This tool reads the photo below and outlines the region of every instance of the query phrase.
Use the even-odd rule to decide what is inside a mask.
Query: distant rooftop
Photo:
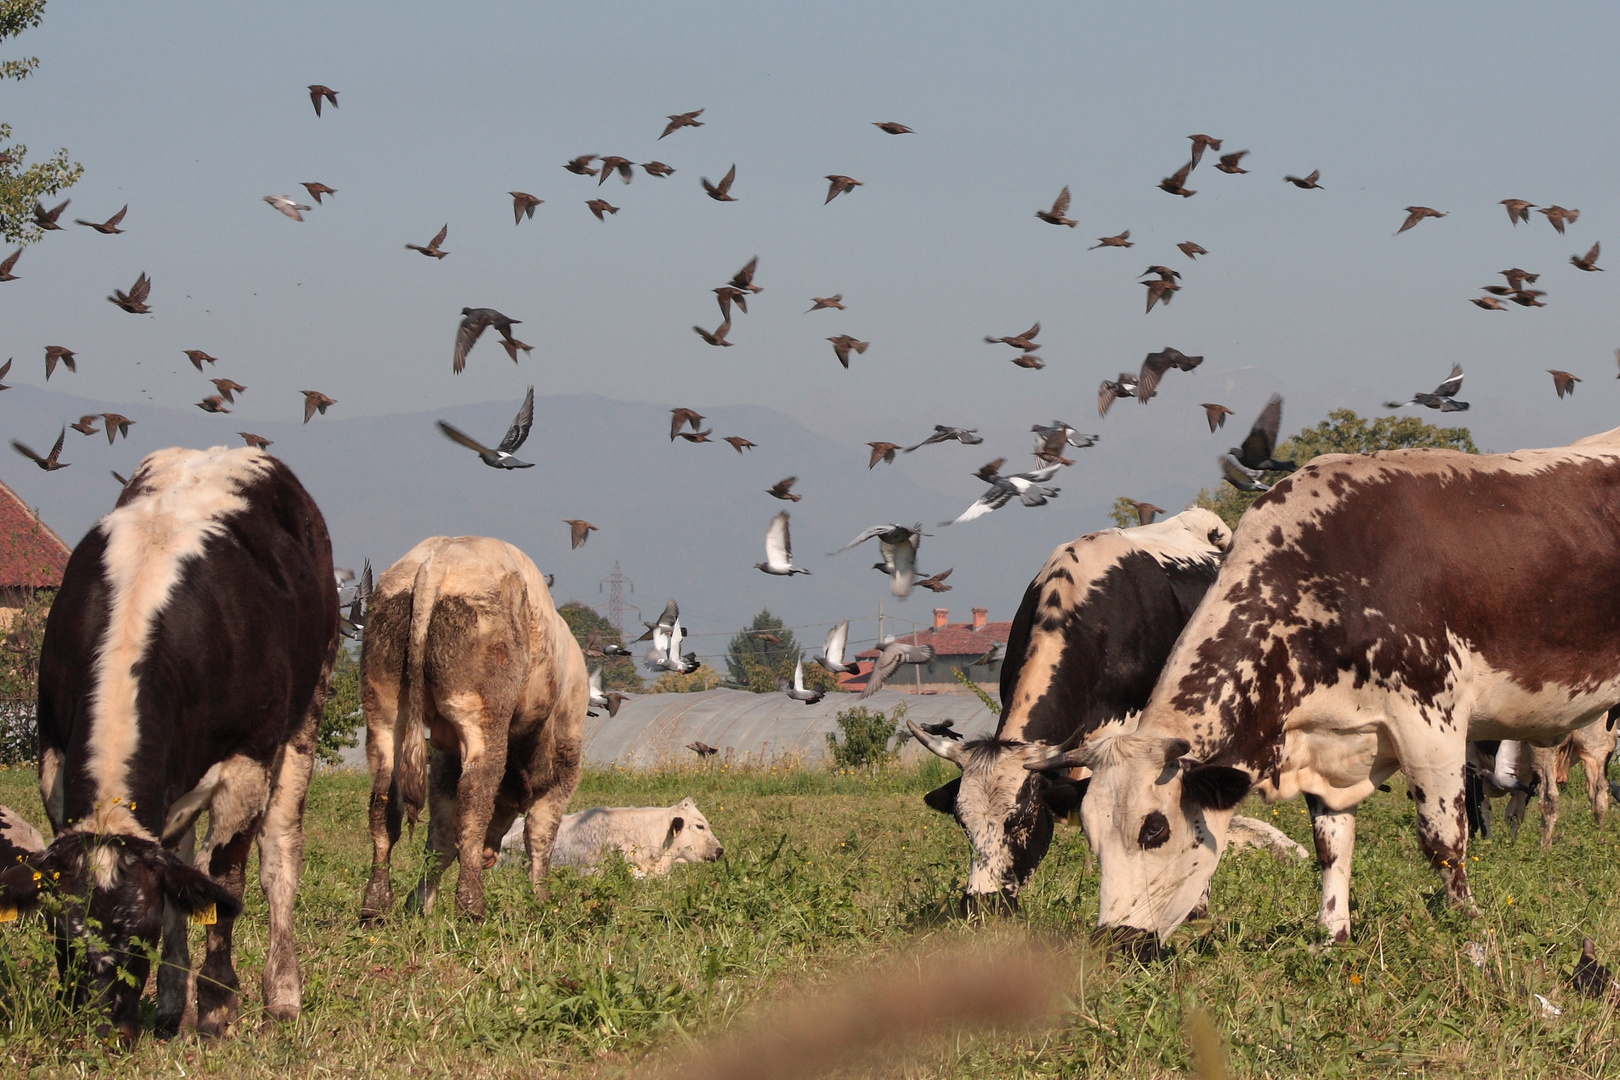
[[[56,532],[43,522],[10,487],[0,481],[0,588],[55,588],[60,586],[71,550]]]

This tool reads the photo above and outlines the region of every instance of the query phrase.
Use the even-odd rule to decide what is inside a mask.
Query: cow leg
[[[1542,819],[1541,844],[1545,849],[1552,846],[1558,817],[1560,794],[1557,779],[1559,759],[1564,747],[1560,746],[1551,748],[1534,747],[1533,752],[1533,771],[1539,782],[1539,796]]]
[[[284,746],[271,786],[268,805],[259,839],[260,881],[268,907],[268,946],[262,978],[263,999],[266,1011],[276,1021],[296,1020],[301,1008],[301,981],[293,926],[294,898],[301,879],[304,859],[303,815],[316,755],[318,723],[325,701],[324,677],[299,732]]]
[[[1322,898],[1319,921],[1326,931],[1330,941],[1337,943],[1348,942],[1350,935],[1349,905],[1351,872],[1356,826],[1356,807],[1343,811],[1333,811],[1317,796],[1306,794],[1306,800],[1312,819],[1314,844],[1322,877]]]
[[[483,882],[485,841],[505,767],[507,754],[506,723],[486,722],[486,716],[500,716],[504,722],[511,714],[510,708],[499,710],[497,702],[486,706],[481,696],[468,693],[466,701],[453,700],[446,702],[462,741],[461,777],[456,792],[457,814],[456,845],[459,862],[456,891],[457,911],[480,920],[486,913]]]
[[[1464,776],[1463,746],[1453,748],[1434,747],[1434,756],[1442,760],[1422,765],[1403,763],[1417,811],[1417,831],[1421,848],[1443,881],[1450,904],[1477,913],[1468,883],[1465,864],[1468,836]]]
[[[460,755],[456,750],[436,748],[431,756],[428,798],[429,827],[422,875],[408,903],[408,910],[426,915],[432,914],[441,876],[457,858],[458,808],[457,794],[462,770]]]
[[[190,921],[188,914],[166,901],[163,920],[162,956],[157,976],[157,1009],[155,1032],[160,1036],[171,1036],[186,1028],[195,1026],[196,1018],[188,937]],[[194,822],[182,835],[176,847],[176,855],[188,864],[193,862],[196,846],[196,831]]]
[[[403,815],[393,789],[394,765],[393,726],[396,709],[377,702],[369,712],[366,751],[372,782],[369,807],[369,822],[374,852],[371,874],[364,892],[360,919],[363,925],[381,919],[392,909],[393,903],[390,875],[391,848],[399,841]],[[370,715],[373,710],[378,714],[374,721]]]
[[[531,882],[537,895],[544,898],[550,894],[545,883],[550,871],[556,836],[564,813],[577,787],[582,769],[582,748],[576,740],[553,742],[549,752],[537,755],[534,783],[535,797],[528,809],[525,821],[525,841],[529,857]]]

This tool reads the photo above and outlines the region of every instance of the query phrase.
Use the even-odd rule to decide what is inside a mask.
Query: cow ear
[[[1043,801],[1053,814],[1059,818],[1067,817],[1079,806],[1084,797],[1090,782],[1090,777],[1077,781],[1066,778],[1050,777],[1048,786],[1042,794]]]
[[[1164,766],[1168,768],[1177,765],[1181,760],[1191,749],[1191,744],[1187,740],[1177,738],[1167,740],[1164,747]]]
[[[682,832],[685,827],[685,820],[682,816],[676,815],[671,818],[669,829],[669,835],[672,837],[677,836]]]
[[[212,908],[216,917],[235,918],[243,909],[241,901],[206,873],[182,861],[171,852],[163,850],[147,859],[156,873],[164,899],[187,914],[204,913]]]
[[[56,881],[54,863],[48,857],[40,860],[37,864],[27,861],[15,862],[0,873],[0,921],[9,921],[21,913],[31,912],[38,907],[44,888]]]
[[[930,808],[942,814],[954,814],[961,780],[959,775],[940,787],[926,793],[923,797],[925,804]]]
[[[1225,766],[1203,765],[1191,760],[1183,761],[1183,793],[1195,804],[1206,809],[1227,810],[1237,805],[1247,794],[1252,786],[1251,776],[1242,770]]]

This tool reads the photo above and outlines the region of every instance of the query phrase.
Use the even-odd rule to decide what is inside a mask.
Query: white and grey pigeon
[[[876,564],[890,577],[892,594],[900,599],[909,596],[916,578],[916,558],[922,532],[920,523],[910,527],[900,524],[890,523],[869,528],[833,554],[837,554],[859,545],[872,538],[879,539],[882,562]]]
[[[666,604],[656,623],[643,621],[647,629],[645,633],[635,640],[637,642],[653,640],[657,628],[661,627],[667,632],[673,625],[679,614],[678,603],[672,598]]]
[[[1067,445],[1080,449],[1090,448],[1100,440],[1100,435],[1080,433],[1072,426],[1060,420],[1054,420],[1050,426],[1033,425],[1031,431],[1037,435],[1037,450],[1043,448],[1047,440],[1061,432],[1064,436]]]
[[[813,704],[819,701],[824,697],[824,693],[820,691],[807,689],[804,684],[803,673],[803,661],[801,657],[796,664],[794,678],[790,686],[786,679],[778,679],[779,689],[786,693],[790,698],[809,704]]]
[[[301,223],[304,219],[300,211],[308,211],[314,209],[311,206],[297,203],[286,195],[268,195],[263,197],[263,200],[288,217]]]
[[[862,699],[870,696],[883,686],[886,680],[894,675],[902,664],[923,664],[934,660],[935,652],[932,646],[910,644],[898,641],[891,637],[885,639],[882,649],[871,673],[866,687],[858,697]]]
[[[935,425],[934,433],[915,445],[904,448],[904,452],[909,453],[923,446],[952,440],[957,441],[964,445],[974,445],[984,442],[983,437],[976,434],[977,429],[965,429],[943,425]]]
[[[1049,498],[1056,497],[1062,489],[1045,486],[1063,465],[1055,464],[1036,470],[1004,476],[993,472],[987,478],[991,486],[987,491],[954,521],[939,523],[943,526],[971,521],[1002,507],[1016,496],[1026,506],[1031,507],[1045,505]]]
[[[681,645],[686,635],[677,615],[669,627],[660,624],[654,627],[652,640],[653,644],[645,658],[646,665],[649,669],[671,671],[681,674],[690,674],[701,666],[694,653],[681,654]]]
[[[1270,486],[1260,481],[1263,470],[1250,469],[1245,466],[1231,453],[1218,455],[1217,461],[1225,479],[1240,491],[1251,492],[1265,492],[1270,490]]]
[[[604,691],[602,679],[602,668],[598,666],[590,671],[588,688],[588,715],[594,716],[598,714],[589,711],[596,708],[607,708],[609,703]]]
[[[1455,395],[1459,393],[1465,375],[1460,364],[1454,364],[1450,375],[1430,393],[1416,393],[1408,400],[1399,402],[1389,401],[1384,403],[1384,408],[1397,409],[1413,403],[1443,412],[1468,411],[1471,403],[1455,400]]]
[[[768,574],[779,576],[791,576],[795,574],[811,574],[808,569],[793,566],[791,542],[789,527],[789,514],[783,510],[773,518],[769,527],[765,543],[766,561],[754,564],[756,568]]]
[[[831,628],[828,633],[824,645],[823,654],[814,655],[812,659],[829,672],[843,674],[859,674],[859,666],[856,661],[845,662],[849,624],[847,620]]]
[[[373,573],[369,558],[364,560],[363,569],[348,607],[347,614],[340,619],[340,632],[346,637],[357,640],[361,638],[365,629],[366,609],[374,587]]]
[[[533,420],[534,389],[531,385],[521,407],[500,444],[494,449],[488,448],[442,420],[436,422],[441,431],[447,438],[477,452],[485,465],[500,469],[516,469],[533,467],[534,463],[523,462],[514,456],[515,451],[521,447],[529,435]]]

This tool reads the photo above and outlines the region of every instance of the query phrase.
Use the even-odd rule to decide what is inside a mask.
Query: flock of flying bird
[[[1027,507],[1043,506],[1061,491],[1050,483],[1071,460],[1065,452],[1093,446],[1100,436],[1084,434],[1063,420],[1032,427],[1037,468],[1004,474],[1005,457],[988,462],[972,474],[988,487],[962,514],[940,526],[967,523],[1017,500]],[[1283,400],[1273,395],[1242,443],[1217,458],[1222,477],[1241,491],[1269,491],[1263,477],[1296,467],[1275,457]],[[840,551],[878,539],[881,558],[874,566],[889,577],[892,595],[905,598],[915,586],[943,592],[952,569],[925,576],[916,569],[922,526],[888,523],[865,530]],[[1147,355],[1137,373],[1123,372],[1098,386],[1099,418],[1121,397],[1148,404],[1168,371],[1194,371],[1205,359],[1168,347]],[[512,363],[533,348],[513,334],[520,321],[489,307],[465,307],[454,337],[451,371],[459,375],[486,329],[495,328]],[[534,393],[532,385],[506,433],[493,448],[441,420],[439,430],[492,468],[514,470],[533,467],[515,456],[531,433]],[[722,319],[714,329],[692,328],[710,346],[729,348],[734,312],[747,315],[749,299],[764,291],[756,281],[758,256],[713,290]],[[698,667],[694,654],[681,652],[685,633],[673,600],[657,622],[648,624],[648,668],[685,674]],[[668,179],[677,169],[662,162],[593,153],[577,156],[562,166],[573,175],[595,179],[598,190],[612,176],[629,186],[638,167],[651,178]],[[1217,172],[1245,176],[1245,150],[1222,154],[1222,139],[1196,133],[1189,160],[1157,185],[1166,193],[1188,199],[1198,193],[1187,185],[1207,150],[1218,154]],[[1524,307],[1546,307],[1536,274],[1517,268],[1501,272],[1507,285],[1489,285],[1471,302],[1486,310],[1505,311],[1504,300]],[[768,523],[761,572],[776,576],[809,575],[809,570],[793,563],[789,513],[782,509]],[[869,469],[926,446],[950,441],[973,446],[983,441],[976,430],[937,425],[933,433],[909,447],[886,441],[870,441]],[[1390,409],[1416,404],[1444,412],[1465,411],[1470,405],[1458,399],[1464,372],[1457,364],[1434,391],[1384,403]],[[902,664],[931,660],[930,649],[887,639],[865,691],[874,692]],[[1040,371],[1039,321],[1018,335],[984,336],[985,343],[1009,346],[1015,366]],[[1181,288],[1181,272],[1157,263],[1143,272],[1147,311],[1170,303]],[[1580,211],[1507,198],[1502,201],[1515,228],[1536,208],[1561,236]],[[303,182],[314,206],[278,194],[262,197],[270,206],[296,222],[337,191],[322,182]],[[857,673],[860,666],[846,658],[848,622],[834,627],[816,661],[832,673]],[[713,431],[695,409],[673,408],[669,441],[708,442]],[[143,271],[128,290],[115,290],[108,300],[129,314],[151,314],[152,281]],[[111,444],[136,421],[115,413],[82,416],[71,428],[86,435],[104,432]],[[228,378],[212,378],[216,392],[196,404],[207,413],[225,413],[247,387]],[[1070,188],[1064,186],[1049,209],[1036,209],[1035,217],[1047,224],[1072,228]],[[62,469],[66,424],[49,454],[41,455],[15,439],[12,447],[47,471]],[[871,345],[847,333],[826,338],[844,369]],[[700,179],[705,195],[718,202],[735,202],[736,164],[716,183]],[[510,191],[516,226],[531,219],[545,200],[524,191]],[[440,261],[447,256],[448,223],[425,245],[406,243],[406,249]],[[670,115],[659,140],[684,129],[704,127],[702,109]],[[70,199],[49,210],[36,202],[33,221],[43,232],[56,231]],[[75,352],[50,344],[45,355],[47,381],[59,363],[76,373]],[[104,221],[74,220],[102,235],[120,235],[128,205]],[[1425,206],[1410,206],[1396,236],[1445,213]],[[830,173],[825,204],[862,186],[862,180]],[[304,390],[304,423],[337,402],[320,391]],[[306,88],[318,118],[325,104],[338,108],[338,91],[316,83]],[[809,702],[821,695],[804,687],[802,660],[792,681],[781,686],[792,698]],[[580,519],[566,519],[573,549],[582,546],[597,526]],[[1212,435],[1234,411],[1218,403],[1202,404]],[[621,697],[602,694],[599,668],[592,682],[592,704],[616,711]],[[799,502],[792,475],[765,490],[777,500]],[[1569,260],[1581,271],[1598,272],[1599,244]],[[1099,239],[1093,249],[1134,247],[1129,229]],[[841,294],[811,298],[810,312],[846,309]],[[1321,190],[1320,170],[1283,179],[1301,190]],[[590,212],[602,222],[620,210],[599,196],[585,201]],[[1578,376],[1551,369],[1559,398],[1573,392]],[[200,373],[219,360],[202,349],[183,351]],[[0,282],[14,281],[21,247],[0,263]],[[1175,245],[1190,261],[1210,252],[1190,239]],[[891,137],[915,133],[899,122],[883,121],[873,125]],[[757,445],[739,434],[722,438],[741,455]],[[619,655],[597,639],[586,647],[593,658]],[[1136,502],[1139,521],[1150,522],[1160,508]],[[238,432],[247,444],[267,448],[271,442],[249,432]],[[0,381],[10,372],[10,359],[0,369]]]

